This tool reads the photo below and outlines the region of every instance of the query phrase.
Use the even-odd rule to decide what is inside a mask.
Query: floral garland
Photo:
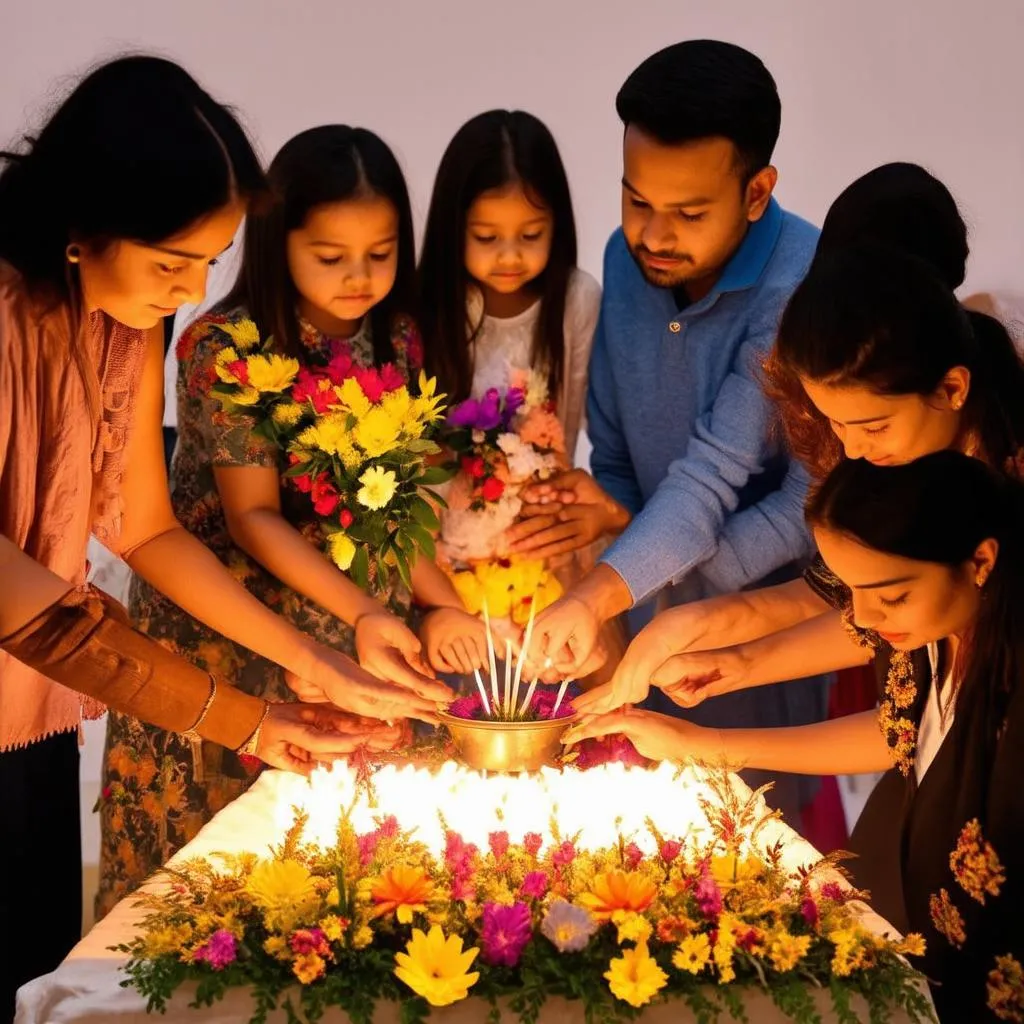
[[[610,848],[587,850],[552,824],[547,835],[492,832],[484,851],[447,829],[444,853],[434,854],[391,817],[379,818],[373,831],[360,835],[342,814],[335,845],[327,850],[302,841],[306,818],[302,813],[269,859],[247,854],[224,858],[221,866],[199,858],[170,871],[166,891],[143,893],[137,900],[148,911],[137,937],[117,950],[128,954],[128,983],[147,997],[149,1010],[162,1012],[175,989],[188,982],[198,983],[193,1006],[209,1005],[233,986],[250,986],[254,997],[253,1024],[282,1004],[292,1023],[318,1020],[329,1006],[340,1006],[355,1024],[370,1024],[381,999],[401,1003],[403,1024],[416,1024],[441,1007],[475,996],[490,1004],[494,1020],[503,1000],[523,1024],[534,1022],[549,995],[582,1001],[588,1020],[632,1019],[641,1007],[675,998],[709,1024],[724,1014],[743,1020],[744,990],[759,987],[792,1020],[806,1024],[821,1020],[807,983],[827,989],[838,1014],[847,1020],[851,996],[864,997],[874,1020],[900,1008],[913,1023],[934,1019],[919,976],[903,958],[923,955],[923,940],[914,934],[897,943],[861,926],[855,891],[836,880],[834,856],[793,874],[783,866],[781,847],[757,848],[751,843],[767,820],[758,792],[743,801],[721,771],[710,781],[719,803],[704,807],[715,836],[708,844],[662,834],[649,822],[646,854],[629,835]]]
[[[888,746],[894,766],[906,777],[914,765],[917,737],[917,728],[913,721],[899,713],[913,706],[917,697],[912,661],[908,652],[892,650],[883,699],[880,703],[878,711],[879,726]],[[878,652],[879,639],[870,631],[860,629],[854,624],[851,609],[843,611],[843,623],[849,635],[859,646]]]

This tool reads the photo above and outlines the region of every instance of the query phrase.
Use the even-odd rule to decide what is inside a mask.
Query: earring
[[[987,581],[987,574],[982,572],[977,575],[975,583],[978,590],[982,589]]]
[[[73,244],[66,247],[66,258],[69,263],[74,264],[79,264],[81,257],[81,251],[78,245]]]
[[[955,398],[952,403],[952,407],[954,411],[958,411],[962,408],[963,400],[959,398]]]

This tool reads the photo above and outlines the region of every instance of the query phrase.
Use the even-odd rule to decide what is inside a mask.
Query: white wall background
[[[560,143],[574,193],[583,266],[598,275],[603,243],[618,219],[620,128],[613,109],[614,94],[628,72],[649,53],[680,38],[713,37],[734,41],[759,53],[778,80],[783,102],[783,132],[776,159],[782,203],[819,224],[832,198],[855,177],[879,163],[899,159],[923,163],[951,186],[973,230],[968,290],[1024,290],[1024,81],[1020,65],[1024,31],[1024,0],[791,0],[505,0],[169,0],[5,1],[0,18],[0,145],[34,126],[78,73],[100,59],[129,49],[155,51],[183,61],[217,98],[238,106],[267,159],[295,132],[320,123],[345,122],[373,128],[394,146],[408,174],[415,210],[422,220],[436,163],[451,134],[467,117],[496,106],[524,108],[545,119]],[[83,775],[89,795],[98,775],[98,730],[89,729]]]

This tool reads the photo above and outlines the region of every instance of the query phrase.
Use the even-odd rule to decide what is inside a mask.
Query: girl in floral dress
[[[427,344],[428,363],[453,401],[485,397],[490,389],[502,393],[532,378],[546,387],[558,419],[567,465],[571,465],[583,423],[589,356],[600,305],[600,287],[590,275],[578,268],[575,224],[569,187],[557,145],[546,126],[527,112],[496,110],[476,116],[460,128],[445,151],[435,181],[418,273],[421,322]],[[565,533],[556,542],[535,547],[523,556],[538,560],[590,548],[598,538],[625,528],[627,512],[595,489],[593,505],[580,505],[578,517],[557,527]],[[547,507],[522,505],[517,524],[510,513],[501,553],[512,551],[517,541],[555,524]],[[442,670],[466,672],[474,666],[442,659],[434,663]]]
[[[325,557],[311,497],[283,484],[284,454],[258,430],[254,417],[224,410],[213,394],[216,356],[225,348],[272,337],[278,350],[313,368],[340,357],[366,368],[390,364],[408,379],[423,363],[418,328],[409,315],[414,253],[411,211],[403,175],[390,149],[370,131],[329,125],[304,132],[285,145],[268,171],[275,198],[269,210],[248,218],[243,264],[236,287],[215,312],[197,321],[179,340],[178,413],[179,440],[172,470],[174,509],[182,524],[210,548],[251,593],[306,634],[336,651],[357,655],[364,669],[414,691],[420,700],[413,713],[429,721],[438,702],[450,698],[450,690],[432,678],[420,656],[420,640],[407,628],[411,598],[392,571],[371,572],[372,592],[363,592]],[[101,800],[101,875],[96,914],[101,915],[192,838],[208,819],[255,781],[254,769],[237,756],[207,744],[196,744],[121,715],[110,715]],[[244,691],[273,700],[327,700],[374,718],[375,697],[356,688],[316,694],[275,665],[204,627],[138,578],[132,584],[130,609],[143,630],[201,667],[227,675]],[[412,576],[417,600],[437,608],[434,627],[482,644],[479,624],[464,612],[446,577],[431,563],[420,558]]]

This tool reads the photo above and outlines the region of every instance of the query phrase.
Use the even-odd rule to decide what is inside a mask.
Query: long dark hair
[[[849,536],[872,549],[908,559],[959,568],[969,561],[982,541],[993,537],[999,544],[997,560],[984,586],[984,598],[959,660],[962,671],[957,697],[957,718],[964,708],[979,729],[968,742],[982,741],[990,753],[995,743],[1011,696],[1020,687],[1024,673],[1024,486],[978,460],[954,451],[942,451],[896,467],[877,467],[861,459],[841,461],[813,494],[807,508],[808,523]]]
[[[971,384],[962,419],[962,434],[978,439],[982,455],[1000,470],[1011,471],[1024,440],[1024,367],[1005,328],[991,317],[963,310],[948,285],[927,262],[888,246],[861,244],[819,254],[785,309],[768,367],[769,389],[780,400],[783,423],[792,451],[820,478],[842,457],[842,449],[832,430],[804,393],[800,377],[826,384],[858,384],[888,395],[932,395],[951,368],[965,366],[971,373]]]
[[[443,389],[457,400],[468,396],[472,387],[471,342],[481,324],[469,322],[467,306],[468,275],[465,266],[467,210],[482,193],[517,183],[539,204],[551,210],[553,221],[552,245],[547,266],[535,283],[541,294],[541,305],[531,362],[535,366],[547,366],[552,394],[556,394],[563,380],[565,356],[564,321],[567,288],[578,257],[574,215],[567,178],[555,140],[542,121],[523,111],[494,110],[477,116],[461,127],[446,149],[438,169],[428,215],[418,273],[420,320],[428,366],[439,377]]]
[[[244,305],[264,338],[271,336],[288,352],[297,356],[301,349],[296,311],[298,296],[287,264],[287,235],[302,226],[312,210],[319,206],[372,196],[384,198],[394,206],[398,217],[397,270],[393,289],[369,312],[375,360],[379,365],[394,357],[390,331],[398,314],[412,315],[414,299],[415,257],[413,225],[408,189],[397,159],[384,141],[367,129],[327,124],[307,130],[289,140],[274,158],[267,172],[274,199],[264,211],[250,216],[246,223],[243,262],[234,288],[217,307],[222,312]]]
[[[248,201],[263,194],[265,182],[260,163],[241,125],[229,110],[212,99],[182,67],[170,61],[150,56],[127,56],[102,65],[82,79],[35,137],[29,137],[22,152],[0,152],[0,257],[15,266],[31,289],[45,292],[51,299],[76,304],[76,278],[69,272],[65,249],[73,242],[100,248],[119,239],[153,244],[173,236],[237,197]]]

